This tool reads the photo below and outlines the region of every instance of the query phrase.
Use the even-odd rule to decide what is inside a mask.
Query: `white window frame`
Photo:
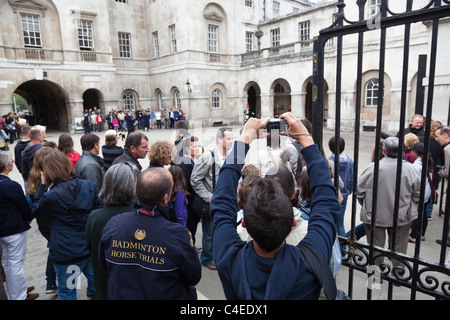
[[[176,27],[174,23],[173,25],[169,26],[169,31],[171,47],[171,51],[172,53],[176,53],[177,51],[176,32]]]
[[[153,32],[153,40],[154,54],[156,58],[160,56],[159,45],[159,38],[157,30],[156,32]]]
[[[218,89],[214,89],[211,94],[211,105],[213,109],[220,108],[221,108],[221,91]]]
[[[253,5],[253,1],[251,0],[245,0],[245,6],[248,7],[252,7]]]
[[[247,31],[245,36],[246,46],[246,52],[252,52],[253,50],[253,38],[254,34],[253,32],[249,32]]]
[[[122,98],[125,110],[135,110],[136,106],[136,98],[133,92],[129,91],[127,91],[123,93]]]
[[[379,93],[379,80],[374,78],[367,81],[367,82],[365,86],[365,106],[368,107],[375,107],[378,105]]]
[[[219,41],[218,36],[219,28],[218,26],[209,24],[208,27],[208,50],[209,52],[218,53],[219,44],[218,41]]]
[[[78,32],[78,39],[80,50],[90,51],[94,51],[94,26],[93,28],[94,23],[92,20],[84,19],[79,19],[77,28]]]
[[[310,38],[310,21],[308,20],[299,23],[299,41],[308,41]]]
[[[23,39],[25,47],[29,47],[42,48],[42,34],[40,24],[40,16],[35,14],[22,13],[20,16],[21,22]]]
[[[125,58],[131,58],[131,35],[130,33],[122,32],[118,32],[119,52],[120,57]]]
[[[275,1],[273,1],[272,6],[272,11],[274,15],[279,15],[280,11],[280,3]]]
[[[281,42],[280,43],[281,38],[280,33],[280,28],[278,28],[270,30],[271,36],[271,46],[274,47],[280,46]]]
[[[176,109],[181,109],[181,95],[179,90],[176,90],[174,93],[174,104]]]

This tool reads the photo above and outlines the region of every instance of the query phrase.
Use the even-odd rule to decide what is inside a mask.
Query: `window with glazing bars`
[[[271,35],[272,47],[280,46],[280,29],[279,28],[271,30]]]
[[[306,41],[310,39],[310,21],[299,22],[299,41]]]
[[[208,47],[209,52],[218,52],[218,28],[217,26],[209,25],[208,28],[208,39],[209,49]]]
[[[253,33],[251,32],[246,32],[246,52],[250,52],[253,51]]]
[[[172,26],[169,26],[170,39],[171,43],[171,51],[172,53],[176,53],[177,51],[176,32],[175,25],[170,25]]]
[[[377,106],[378,102],[378,95],[379,83],[378,79],[372,79],[367,82],[366,87],[365,94],[366,92],[366,106]]]
[[[129,33],[118,32],[119,49],[120,57],[131,58],[131,37]]]
[[[211,96],[212,102],[212,107],[215,108],[220,108],[220,101],[221,95],[220,91],[216,89],[212,91],[212,98]]]
[[[154,53],[155,57],[159,57],[159,41],[158,32],[154,32],[153,35],[153,41]]]
[[[124,108],[126,110],[134,110],[135,108],[135,96],[130,92],[126,92],[123,94],[123,98]]]
[[[42,47],[41,34],[39,16],[26,14],[21,14],[21,20],[24,43],[25,47]]]
[[[79,20],[78,25],[78,33],[79,45],[81,50],[86,50],[91,51],[94,49],[93,28],[93,22],[88,20]]]

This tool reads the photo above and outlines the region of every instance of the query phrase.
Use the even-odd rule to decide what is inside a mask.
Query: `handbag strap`
[[[433,174],[433,179],[430,180],[429,174],[427,171],[427,179],[430,185],[431,190],[433,191],[435,190],[433,182],[434,180],[434,176]]]
[[[212,181],[213,185],[213,192],[215,188],[216,179],[215,178],[216,174],[215,155],[213,151],[211,149],[210,151],[212,155],[213,162],[212,169],[213,177]]]
[[[305,260],[310,267],[320,284],[320,285],[324,292],[327,299],[330,300],[335,300],[337,295],[337,289],[335,280],[332,275],[328,265],[322,255],[313,247],[309,243],[300,242],[297,246],[299,249]]]

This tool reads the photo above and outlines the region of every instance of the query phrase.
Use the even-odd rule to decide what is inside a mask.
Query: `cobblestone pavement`
[[[36,286],[34,291],[40,294],[37,300],[57,300],[57,294],[45,294],[46,284],[45,273],[48,250],[46,246],[46,241],[40,233],[34,220],[28,233],[28,246],[24,270],[26,274],[28,286]],[[443,216],[439,216],[436,207],[433,212],[433,220],[429,222],[426,239],[421,246],[421,257],[426,260],[438,262],[440,246],[434,240],[442,237],[442,230]],[[217,272],[203,267],[201,282],[197,285],[198,299],[221,300],[225,299]],[[369,164],[374,143],[374,134],[369,132],[362,132],[361,135],[359,155],[360,159],[359,172]],[[175,130],[165,129],[143,132],[148,136],[150,144],[158,140],[175,141]],[[195,135],[199,137],[202,145],[206,147],[213,144],[217,128],[210,127],[190,131]],[[368,277],[355,271],[354,298],[359,299],[365,299],[367,290],[365,282]],[[338,275],[337,280],[338,287],[347,291],[348,274],[347,267],[342,267]],[[87,284],[85,277],[81,275],[76,297],[80,300],[90,300],[86,295]],[[353,158],[353,132],[342,132],[341,134],[346,140],[346,148],[345,152]],[[387,285],[383,284],[378,290],[374,290],[373,299],[385,299]],[[346,230],[350,230],[351,195],[348,200],[347,213],[345,219]],[[73,137],[76,150],[81,153],[80,140],[82,133],[74,133]],[[23,185],[22,178],[16,167],[10,174],[11,178]],[[330,155],[327,145],[327,141],[334,133],[324,131],[324,149],[327,155]],[[60,132],[47,132],[47,140],[57,142]],[[399,299],[409,299],[409,290],[400,289]],[[148,159],[141,159],[142,168],[147,168],[149,164]],[[257,142],[255,147],[253,143],[250,153],[263,146]],[[414,255],[414,246],[410,244],[408,250],[408,254]],[[240,126],[232,126],[235,130],[235,137],[239,134]],[[195,238],[201,239],[201,223]],[[95,133],[100,136],[102,145],[104,142],[104,133]],[[358,210],[356,223],[359,224],[359,208]],[[123,146],[123,141],[118,144]]]

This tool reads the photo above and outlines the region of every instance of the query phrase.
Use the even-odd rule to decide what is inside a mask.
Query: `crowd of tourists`
[[[77,299],[77,286],[72,283],[73,273],[83,274],[87,280],[87,296],[98,299],[197,299],[196,286],[201,278],[203,267],[218,271],[226,299],[319,299],[321,287],[300,248],[307,247],[321,256],[335,278],[339,269],[344,248],[337,236],[348,237],[344,222],[348,196],[353,192],[353,161],[345,152],[345,139],[332,137],[327,145],[331,154],[328,159],[311,138],[311,122],[298,119],[289,112],[279,116],[287,125],[287,133],[281,133],[268,119],[249,118],[237,135],[232,128],[222,127],[216,131],[214,148],[204,149],[199,138],[190,134],[188,122],[179,116],[172,122],[171,111],[164,110],[151,121],[152,110],[112,111],[105,116],[98,110],[86,110],[84,117],[85,132],[80,138],[81,151],[75,149],[72,135],[64,133],[55,141],[47,141],[45,128],[23,124],[18,142],[0,150],[0,250],[1,258],[0,299],[33,300],[40,296],[27,283],[24,267],[30,222],[35,218],[40,232],[47,242],[48,252],[46,268],[47,294],[57,294],[60,301]],[[405,158],[402,169],[401,201],[398,214],[397,251],[405,252],[409,241],[425,240],[427,214],[422,222],[417,221],[422,170],[424,127],[423,117],[414,116],[407,133],[413,133],[419,140],[413,143],[405,136],[405,148],[399,144],[399,138],[385,135],[379,150],[375,154],[379,155],[378,213],[375,222],[374,244],[383,248],[387,234],[390,242],[393,219],[395,186],[388,177],[395,176],[399,151]],[[450,157],[450,128],[433,121],[423,210],[429,211],[434,203],[433,190],[437,190],[439,179],[447,179]],[[357,237],[370,236],[375,167],[373,162],[359,176],[356,196],[362,207]],[[150,141],[144,131],[163,128],[176,131],[176,141]],[[247,157],[252,141],[263,138],[266,147],[256,151],[256,158],[249,162]],[[8,175],[13,170],[18,170],[23,179],[15,182]],[[339,157],[339,175],[335,177],[335,157]],[[196,239],[197,227],[201,223],[202,239]],[[282,147],[280,137],[288,134],[287,143]],[[147,158],[149,165],[143,169],[141,159]],[[95,133],[105,131],[104,141]]]

